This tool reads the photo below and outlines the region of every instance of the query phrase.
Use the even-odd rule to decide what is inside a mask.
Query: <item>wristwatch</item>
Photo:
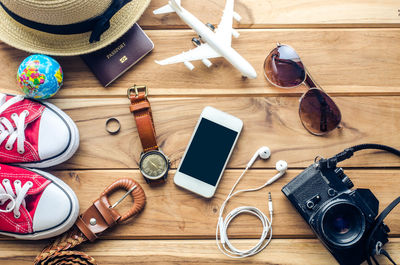
[[[127,90],[127,95],[131,102],[130,109],[135,118],[137,129],[143,149],[140,159],[139,168],[147,183],[151,185],[155,185],[165,183],[170,165],[170,161],[166,155],[161,150],[157,144],[156,137],[150,104],[147,98],[148,92],[147,87],[135,85]]]

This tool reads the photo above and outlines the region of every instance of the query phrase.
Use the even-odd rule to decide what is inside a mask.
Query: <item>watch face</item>
[[[166,173],[168,169],[168,163],[167,159],[161,152],[157,151],[151,151],[144,154],[140,162],[140,169],[143,175],[148,178],[151,179],[158,179],[164,176]]]

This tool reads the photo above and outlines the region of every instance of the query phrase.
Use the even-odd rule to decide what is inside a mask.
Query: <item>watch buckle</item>
[[[144,97],[147,98],[148,94],[148,90],[146,85],[138,85],[134,84],[132,87],[128,88],[127,92],[127,96],[129,99],[134,92],[136,98],[137,96],[138,98],[139,92],[144,91],[145,95]]]

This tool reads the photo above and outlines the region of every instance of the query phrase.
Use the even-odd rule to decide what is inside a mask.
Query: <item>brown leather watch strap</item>
[[[134,115],[137,127],[137,129],[142,145],[144,153],[150,150],[157,150],[158,148],[152,115],[151,108],[150,104],[147,98],[147,90],[138,92],[136,85],[135,88],[136,94],[129,94],[129,98],[131,102],[130,109],[131,113]],[[142,86],[138,88],[144,88]]]
[[[161,178],[155,180],[151,180],[147,178],[145,178],[147,183],[151,186],[157,186],[161,184],[164,184],[166,182],[166,178],[165,177],[161,177]]]

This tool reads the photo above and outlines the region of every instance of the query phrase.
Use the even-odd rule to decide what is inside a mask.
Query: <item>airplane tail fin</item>
[[[168,4],[153,11],[153,14],[161,14],[172,13],[176,11],[174,10],[180,10],[181,6],[181,0],[170,0],[168,3]]]

